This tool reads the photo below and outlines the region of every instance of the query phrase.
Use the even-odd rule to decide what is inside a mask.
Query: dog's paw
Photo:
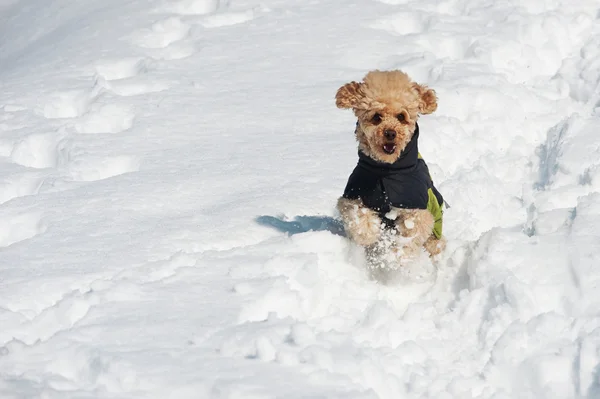
[[[439,254],[445,250],[446,246],[446,241],[443,237],[439,239],[433,236],[430,236],[424,244],[424,246],[427,251],[432,257]]]
[[[352,200],[341,198],[338,202],[338,210],[340,211],[346,232],[351,240],[362,246],[368,246],[373,244],[378,241],[381,233],[381,220],[377,214],[372,210],[363,206],[359,200]]]
[[[379,240],[381,229],[381,222],[378,216],[369,214],[365,214],[358,217],[358,221],[355,227],[354,232],[353,238],[355,242],[362,246],[366,246],[370,245],[374,243]]]
[[[434,224],[434,218],[428,210],[416,209],[400,209],[395,219],[397,231],[404,237],[409,237],[418,241],[417,246],[422,245],[431,234]]]

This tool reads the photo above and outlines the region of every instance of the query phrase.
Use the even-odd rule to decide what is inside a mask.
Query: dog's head
[[[437,108],[437,100],[434,90],[413,82],[406,73],[398,70],[392,71],[376,71],[368,72],[361,83],[355,82],[348,83],[338,89],[336,96],[336,105],[340,108],[352,108],[358,119],[356,133],[360,148],[367,155],[379,161],[390,163],[394,163],[411,139],[414,132],[419,115],[433,113]]]

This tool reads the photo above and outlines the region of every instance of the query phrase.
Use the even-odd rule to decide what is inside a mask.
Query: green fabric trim
[[[438,202],[437,198],[433,192],[431,188],[428,191],[428,198],[429,196],[427,208],[430,211],[434,218],[434,224],[433,233],[436,238],[439,239],[442,237],[443,217],[443,208]]]
[[[428,190],[428,203],[427,208],[434,218],[434,224],[433,233],[436,238],[439,239],[442,237],[443,223],[443,209],[442,205],[438,201],[433,191],[430,187]],[[423,159],[419,151],[418,155],[418,159]]]

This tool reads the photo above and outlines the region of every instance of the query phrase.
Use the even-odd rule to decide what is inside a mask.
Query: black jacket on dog
[[[412,138],[400,155],[397,161],[392,164],[376,161],[359,150],[359,161],[349,178],[342,197],[349,199],[361,199],[365,206],[378,212],[380,217],[389,227],[393,226],[394,221],[385,217],[392,207],[410,209],[428,209],[434,217],[435,222],[433,233],[439,239],[442,235],[442,206],[444,202],[443,197],[434,186],[426,164],[419,154],[418,145],[419,128],[417,124]]]

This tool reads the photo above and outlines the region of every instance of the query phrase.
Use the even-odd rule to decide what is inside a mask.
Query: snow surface
[[[326,0],[296,1],[270,0],[0,0],[0,398],[345,398],[600,398],[600,141],[600,5],[597,0]],[[421,150],[448,204],[444,228],[450,246],[435,266],[416,263],[399,279],[367,273],[361,253],[345,239],[333,208],[357,159],[351,112],[337,110],[332,99],[338,87],[375,69],[401,68],[439,93],[439,111],[421,120]]]

